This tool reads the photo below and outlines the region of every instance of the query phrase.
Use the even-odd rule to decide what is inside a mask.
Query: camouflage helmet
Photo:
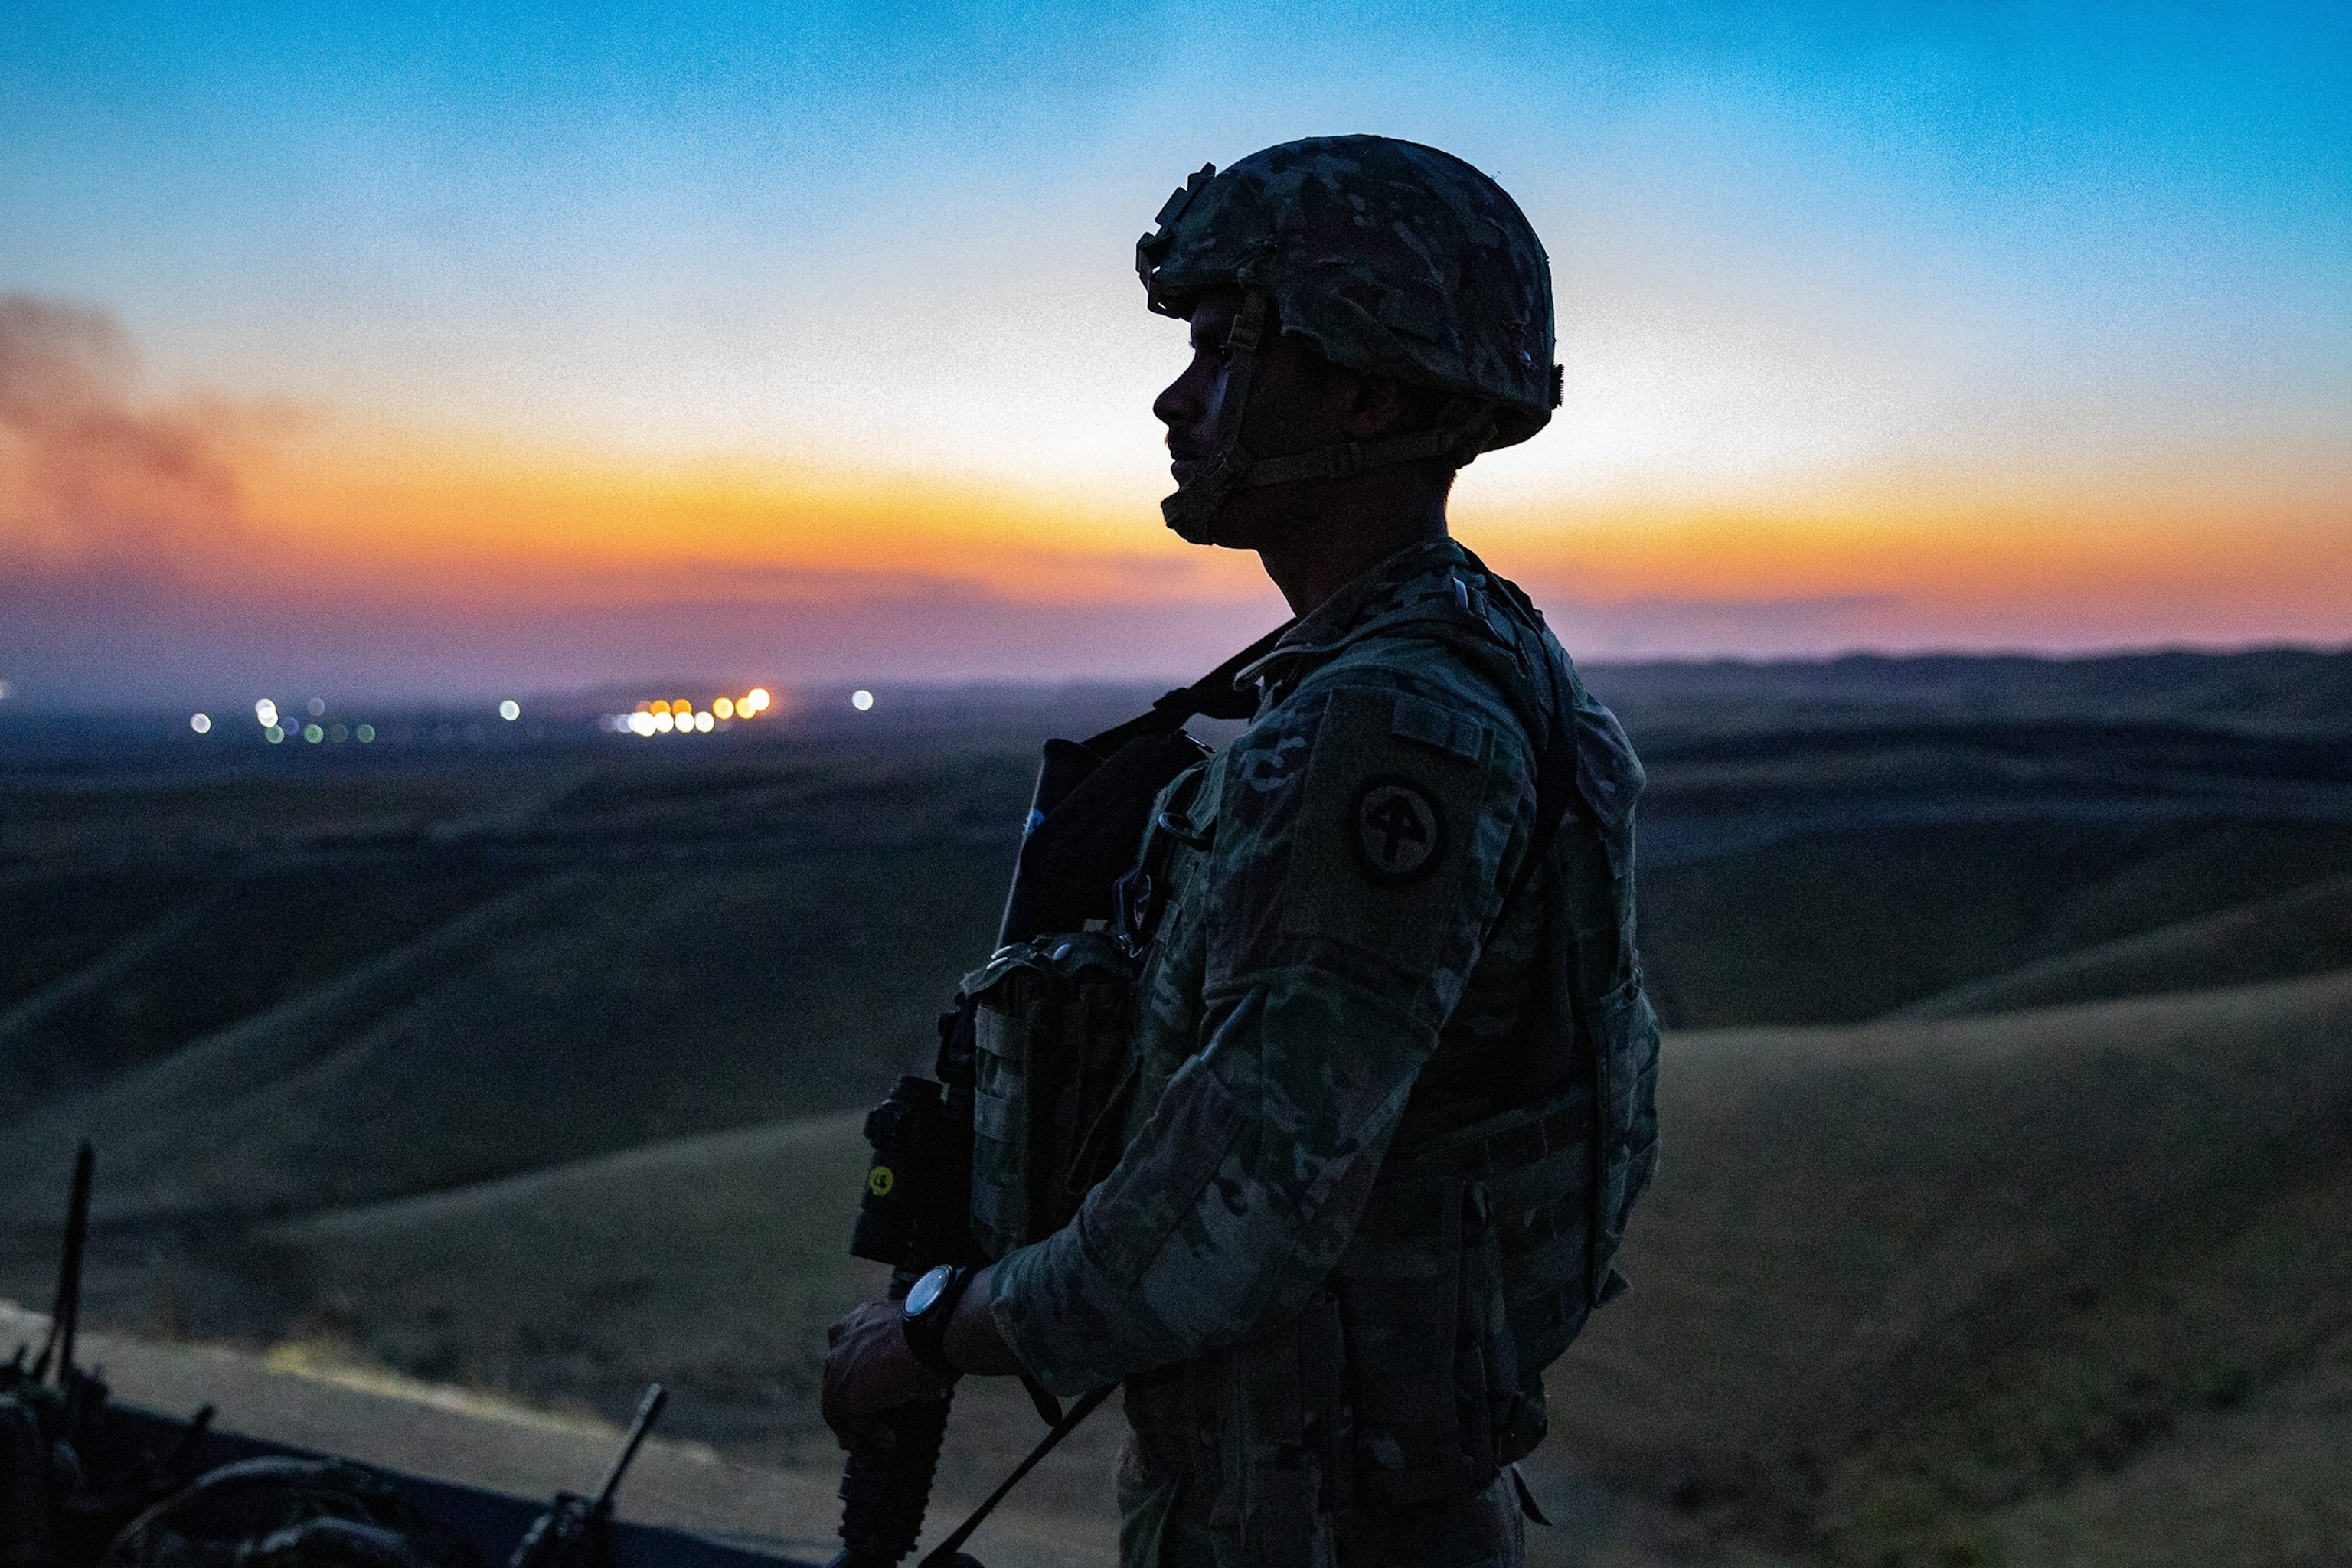
[[[1168,502],[1170,522],[1189,539],[1204,535],[1207,517],[1232,489],[1438,455],[1457,461],[1528,438],[1547,423],[1559,395],[1548,258],[1531,226],[1512,199],[1490,177],[1452,155],[1417,143],[1369,135],[1305,138],[1255,153],[1222,173],[1207,165],[1171,196],[1138,247],[1138,268],[1154,311],[1186,316],[1203,290],[1233,286],[1270,306],[1283,332],[1300,335],[1335,364],[1455,394],[1435,431],[1316,456],[1314,462],[1251,459],[1238,449],[1238,409],[1224,461]],[[1256,352],[1256,327],[1244,321],[1238,345],[1245,355]]]

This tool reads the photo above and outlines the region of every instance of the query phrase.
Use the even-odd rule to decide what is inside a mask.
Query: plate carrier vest
[[[1128,1379],[1129,1417],[1147,1443],[1192,1455],[1233,1435],[1235,1357],[1252,1420],[1297,1469],[1257,1478],[1250,1489],[1266,1504],[1244,1528],[1265,1562],[1288,1561],[1313,1510],[1344,1518],[1356,1488],[1384,1502],[1439,1501],[1481,1491],[1546,1434],[1540,1373],[1570,1346],[1593,1310],[1625,1288],[1613,1264],[1630,1214],[1656,1168],[1658,1029],[1634,948],[1633,811],[1643,777],[1618,721],[1588,695],[1524,595],[1488,573],[1484,590],[1454,575],[1453,594],[1388,612],[1348,637],[1435,639],[1465,658],[1507,696],[1537,747],[1537,829],[1500,920],[1523,899],[1540,900],[1542,970],[1508,1060],[1432,1063],[1511,1109],[1465,1125],[1450,1124],[1442,1109],[1410,1101],[1354,1235],[1332,1275],[1296,1322],[1258,1341]],[[1186,827],[1180,781],[1165,811],[1153,812],[1160,790],[1210,754],[1178,726],[1194,712],[1246,718],[1233,679],[1244,668],[1318,657],[1273,648],[1284,627],[1131,723],[1085,742],[1049,742],[999,951],[964,981],[959,1005],[974,1048],[972,1234],[992,1259],[1055,1232],[1118,1161],[1139,1073],[1129,1054],[1138,975],[1158,923],[1152,891]],[[1059,873],[1032,875],[1059,855]]]

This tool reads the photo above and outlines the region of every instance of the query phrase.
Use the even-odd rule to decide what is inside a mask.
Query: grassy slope
[[[336,765],[320,758],[291,753],[205,776],[164,763],[121,773],[45,773],[37,763],[0,773],[0,847],[24,861],[121,866],[163,855],[193,853],[253,856],[290,846],[360,842],[381,836],[424,832],[539,786],[551,770],[569,771],[569,761],[470,755],[451,760],[374,758],[371,766]]]
[[[2025,1501],[1995,1513],[1982,1528],[2011,1562],[2062,1565],[2126,1563],[2149,1568],[2341,1568],[2352,1538],[2352,1487],[2346,1480],[2347,1453],[2352,1453],[2352,1334],[2341,1334],[2300,1370],[2231,1408],[2185,1417],[2175,1438],[2113,1472],[2092,1475],[2063,1493]],[[2340,1205],[2318,1224],[2335,1223],[2343,1211]]]
[[[960,748],[785,746],[721,749],[687,758],[602,749],[182,783],[144,777],[9,784],[10,844],[56,857],[12,876],[0,922],[44,962],[6,976],[0,1035],[0,1212],[43,1215],[73,1138],[94,1135],[105,1159],[100,1216],[279,1214],[460,1184],[690,1131],[863,1103],[905,1063],[928,1058],[933,1016],[989,938],[1029,764],[1013,756]]]
[[[572,758],[461,787],[433,775],[406,781],[319,779],[306,795],[286,781],[163,792],[152,817],[182,836],[203,802],[238,832],[240,800],[275,812],[268,859],[230,871],[202,859],[140,883],[135,922],[73,878],[19,879],[28,931],[96,922],[48,981],[0,1013],[0,1205],[40,1215],[71,1139],[93,1132],[107,1153],[106,1213],[299,1211],[459,1184],[682,1133],[862,1103],[897,1068],[925,1055],[930,1015],[988,939],[1024,763],[982,752],[929,757],[782,752],[686,765],[587,766]],[[1648,877],[1644,939],[1670,1018],[1682,1025],[1861,1018],[2056,952],[2223,907],[2352,862],[2352,829],[2260,824],[2153,829],[2112,824],[1891,828],[1808,838]],[[127,842],[145,813],[127,789],[89,793]],[[469,856],[470,834],[523,835],[523,858]],[[358,859],[303,856],[353,837],[369,839]],[[761,834],[799,837],[737,857],[726,847]],[[579,880],[543,881],[568,860]]]
[[[370,1353],[422,1376],[490,1384],[530,1394],[617,1397],[657,1377],[691,1394],[681,1405],[707,1423],[739,1406],[774,1426],[776,1414],[812,1406],[824,1325],[877,1285],[878,1271],[851,1261],[844,1252],[866,1169],[860,1113],[851,1111],[771,1126],[694,1136],[452,1192],[333,1213],[277,1227],[265,1237],[326,1300],[346,1302],[343,1328]]]
[[[2274,648],[2226,656],[2184,652],[2088,657],[1933,655],[1908,657],[1856,654],[1823,660],[1584,665],[1585,679],[1637,732],[1652,727],[1718,733],[1790,726],[1838,727],[1937,720],[2194,723],[2217,729],[2342,734],[2352,731],[2352,652]]]
[[[0,1063],[50,1071],[68,1036],[87,1054],[37,1111],[0,1130],[0,1213],[49,1216],[71,1136],[99,1131],[105,1214],[208,1205],[207,1235],[229,1211],[314,1212],[226,1255],[221,1290],[285,1289],[305,1326],[425,1373],[618,1406],[649,1373],[684,1383],[701,1430],[770,1455],[803,1453],[821,1324],[862,1285],[840,1249],[861,1159],[853,1117],[767,1130],[745,1124],[863,1104],[929,1040],[929,1016],[992,924],[1025,761],[845,753],[439,780],[212,790],[16,805],[10,844],[187,843],[260,853],[250,880],[187,874],[201,858],[84,873],[19,869],[0,899]],[[2311,1443],[2343,1442],[2347,1282],[2314,1247],[2352,1201],[2343,1154],[2345,994],[2326,983],[1970,1022],[1683,1036],[1673,1047],[1669,1167],[1628,1259],[1640,1285],[1562,1367],[1556,1447],[1681,1505],[1689,1527],[1874,1560],[1883,1550],[2074,1561],[2134,1510],[2156,1510],[2141,1542],[2207,1542],[2250,1498],[2326,1547],[2347,1545],[2315,1489]],[[2352,830],[2256,825],[2108,826],[1875,829],[1786,843],[1645,877],[1646,942],[1683,1022],[1858,1018],[2015,965],[2199,918],[2352,866]],[[471,843],[593,847],[570,880],[495,859],[478,885],[443,881]],[[304,855],[347,841],[379,858],[401,833],[430,850],[376,889]],[[976,1402],[976,1450],[992,1463],[1033,1429],[1020,1399]],[[805,835],[805,846],[730,858],[729,836]],[[242,1013],[160,1016],[141,996]],[[101,1254],[144,1250],[143,1235],[101,1232]]]
[[[333,987],[357,967],[408,943],[512,887],[514,877],[478,864],[442,863],[426,868],[360,868],[309,873],[266,868],[148,874],[132,881],[101,877],[30,891],[10,908],[47,932],[106,931],[77,900],[111,883],[110,908],[161,904],[159,918],[77,963],[56,964],[49,981],[0,1013],[0,1116],[20,1114],[42,1099],[80,1089],[162,1058],[195,1040],[320,987]]]
[[[2352,973],[2298,982],[1958,1022],[1685,1035],[1672,1039],[1665,1080],[1668,1161],[1628,1248],[1634,1289],[1554,1371],[1555,1438],[1538,1474],[1573,1459],[1661,1500],[1693,1531],[1868,1563],[2097,1561],[2116,1518],[2141,1520],[2126,1540],[2204,1542],[2221,1562],[2313,1563],[2352,1550],[2328,1456],[2352,1444],[2352,1251],[2323,1247],[2352,1196]],[[840,1252],[863,1159],[853,1116],[690,1139],[471,1190],[310,1218],[269,1237],[326,1308],[313,1325],[415,1372],[614,1405],[652,1374],[690,1388],[698,1430],[769,1457],[826,1462],[809,1405],[823,1323],[872,1280]],[[2219,1552],[2238,1499],[2282,1528]],[[1007,1451],[1029,1428],[1008,1401],[989,1430]]]
[[[2059,954],[2228,910],[2352,868],[2352,826],[2214,822],[2193,824],[2055,823],[1889,826],[1790,838],[1742,855],[1663,868],[1643,878],[1642,944],[1668,1022],[1679,1027],[1859,1021]]]
[[[1664,1081],[1668,1159],[1627,1249],[1634,1293],[1602,1317],[1554,1373],[1555,1430],[1567,1447],[1713,1527],[1853,1562],[1995,1562],[1996,1532],[2021,1549],[2036,1506],[2059,1519],[2085,1517],[2101,1478],[2127,1477],[2183,1433],[2210,1447],[2210,1486],[2144,1494],[2187,1528],[2234,1488],[2278,1487],[2273,1504],[2342,1558],[2352,1552],[2332,1482],[2294,1440],[2285,1458],[2216,1422],[2255,1401],[2302,1401],[2352,1326],[2352,1250],[2320,1245],[2352,1199],[2352,975],[1964,1021],[1690,1035],[1672,1041]],[[2341,1400],[2305,1424],[2341,1452],[2352,1440]],[[2252,1542],[2243,1561],[2318,1561]]]
[[[189,876],[142,876],[129,868],[108,868],[95,872],[33,866],[0,875],[0,1005],[12,1011],[161,919],[165,919],[192,896],[194,879]]]
[[[2352,878],[2335,878],[2245,906],[2067,953],[1960,987],[1901,1010],[1901,1017],[1940,1018],[2319,973],[2352,965]]]
[[[419,1376],[493,1387],[542,1401],[588,1401],[618,1416],[647,1380],[660,1379],[681,1392],[666,1422],[676,1434],[718,1442],[735,1454],[829,1471],[840,1456],[815,1416],[825,1324],[882,1288],[882,1269],[849,1258],[845,1250],[867,1160],[859,1114],[853,1112],[679,1140],[450,1193],[314,1216],[268,1231],[261,1263],[310,1290],[314,1310],[305,1328]],[[1019,1389],[993,1380],[965,1388],[941,1485],[959,1496],[982,1496],[1040,1433]],[[1098,1534],[1112,1523],[1102,1488],[1124,1426],[1113,1411],[1094,1421],[1023,1494],[1026,1506],[1084,1514]]]
[[[249,1213],[307,1209],[456,1185],[686,1132],[865,1103],[905,1064],[929,1059],[934,1017],[972,952],[985,950],[1004,866],[996,847],[949,845],[823,851],[751,868],[645,868],[546,876],[331,983],[77,1095],[54,1097],[6,1129],[19,1212],[41,1213],[72,1138],[94,1135],[106,1154],[102,1216],[205,1208]]]

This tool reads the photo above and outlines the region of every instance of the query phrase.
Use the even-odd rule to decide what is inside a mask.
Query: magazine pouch
[[[1055,1233],[1073,1216],[1085,1193],[1108,1171],[1090,1167],[1116,1159],[1122,1141],[1098,1130],[1122,1127],[1132,1087],[1128,1051],[1136,991],[1137,961],[1107,931],[1053,934],[1002,949],[962,984],[973,1005],[975,1059],[971,1216],[974,1237],[992,1259]]]

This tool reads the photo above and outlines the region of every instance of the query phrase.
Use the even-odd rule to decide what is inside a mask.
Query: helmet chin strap
[[[1271,301],[1265,289],[1247,288],[1225,340],[1227,372],[1213,448],[1201,468],[1161,502],[1166,524],[1188,543],[1214,544],[1214,519],[1255,463],[1242,444],[1242,430],[1261,358],[1264,331]]]
[[[1475,396],[1458,395],[1448,402],[1433,429],[1369,442],[1340,442],[1304,452],[1266,458],[1255,458],[1242,444],[1242,430],[1265,347],[1264,333],[1271,301],[1265,289],[1247,289],[1226,341],[1227,374],[1213,449],[1199,470],[1160,503],[1167,525],[1188,543],[1216,544],[1216,519],[1233,495],[1241,490],[1310,479],[1337,479],[1371,468],[1449,456],[1465,467],[1485,446],[1496,428],[1491,405]]]

